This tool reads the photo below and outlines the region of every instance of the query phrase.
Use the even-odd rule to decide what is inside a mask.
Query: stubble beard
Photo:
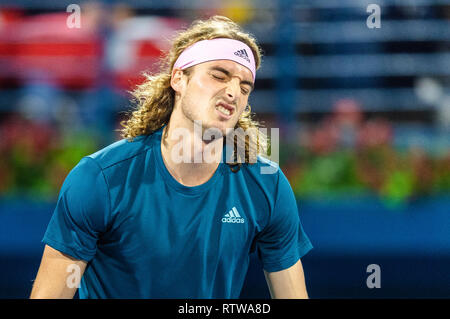
[[[215,116],[215,102],[213,101],[209,106],[205,112],[200,111],[199,113],[192,112],[193,109],[195,109],[195,103],[188,94],[181,101],[180,105],[183,115],[187,120],[189,124],[193,128],[195,123],[200,124],[201,122],[201,130],[203,137],[208,129],[209,135],[214,135],[215,138],[220,137],[220,135],[225,138],[230,129],[228,125],[225,124],[229,122],[225,122],[217,120],[216,124],[211,118],[211,117]],[[235,127],[231,127],[232,130]]]

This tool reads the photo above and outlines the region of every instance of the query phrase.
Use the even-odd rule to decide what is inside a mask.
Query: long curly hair
[[[121,122],[121,136],[131,141],[137,136],[150,134],[167,124],[172,113],[175,101],[175,93],[170,84],[173,66],[179,56],[186,48],[199,41],[217,38],[228,38],[238,40],[247,44],[252,51],[255,59],[256,69],[260,68],[262,53],[254,37],[242,30],[238,24],[223,16],[214,16],[206,20],[195,20],[189,28],[178,33],[173,40],[171,49],[162,59],[160,73],[153,75],[144,72],[145,81],[130,92],[136,108],[128,113],[128,119]],[[249,105],[247,105],[237,122],[235,129],[241,128],[246,134],[247,138],[241,134],[234,134],[234,155],[232,160],[227,159],[227,163],[233,171],[239,170],[241,163],[256,163],[255,155],[267,154],[267,137],[258,129],[262,126],[256,121]],[[238,149],[245,143],[245,153]]]

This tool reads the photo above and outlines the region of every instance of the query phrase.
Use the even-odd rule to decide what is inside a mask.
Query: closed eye
[[[212,77],[218,80],[224,81],[225,79],[225,77],[217,76],[219,75],[212,74]]]
[[[241,93],[245,95],[248,95],[249,94],[249,90],[243,89],[241,89]]]

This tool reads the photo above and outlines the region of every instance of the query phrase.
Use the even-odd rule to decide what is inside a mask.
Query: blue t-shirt
[[[248,269],[250,253],[256,250],[265,270],[270,272],[283,270],[293,265],[313,247],[302,228],[294,195],[287,179],[277,166],[274,174],[261,174],[261,167],[276,164],[260,157],[257,163],[250,165],[244,164],[238,172],[232,172],[227,164],[222,162],[211,178],[203,184],[190,188],[177,182],[167,170],[161,155],[161,144],[162,128],[152,134],[139,136],[132,142],[121,140],[89,156],[83,158],[67,177],[61,189],[56,207],[43,239],[44,243],[63,253],[88,262],[79,290],[80,298],[239,298]]]

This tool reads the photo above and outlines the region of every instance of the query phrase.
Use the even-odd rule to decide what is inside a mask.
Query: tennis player
[[[41,264],[31,292],[31,298],[72,298],[79,287],[79,298],[239,298],[248,269],[250,253],[256,251],[262,263],[271,298],[308,298],[301,259],[312,247],[300,221],[295,197],[286,177],[274,162],[258,155],[253,163],[248,151],[262,142],[259,134],[251,135],[246,139],[244,155],[234,152],[231,160],[225,155],[230,133],[235,129],[248,130],[258,127],[248,106],[248,98],[254,87],[256,72],[261,60],[260,50],[254,39],[228,18],[215,16],[207,20],[198,20],[175,38],[161,73],[147,78],[133,93],[137,106],[123,125],[123,139],[91,155],[84,157],[68,175],[61,189],[55,210],[43,239],[45,246]],[[275,168],[271,174],[262,174],[263,165]],[[206,149],[210,160],[203,160]],[[77,275],[81,280],[74,285]]]

